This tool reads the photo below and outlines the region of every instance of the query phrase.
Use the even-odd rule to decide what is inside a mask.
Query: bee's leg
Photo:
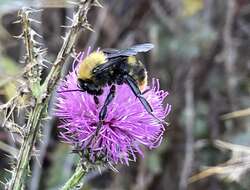
[[[107,112],[107,107],[111,102],[114,98],[115,97],[115,93],[116,89],[115,85],[112,85],[110,89],[110,91],[106,98],[103,106],[99,114],[99,120],[102,121],[105,119]]]
[[[110,89],[109,93],[106,98],[103,106],[101,109],[100,113],[99,114],[99,121],[97,125],[96,134],[97,135],[103,123],[103,122],[106,117],[107,113],[107,108],[108,106],[114,98],[115,97],[115,93],[116,89],[115,85],[112,85]]]
[[[114,98],[115,97],[115,93],[116,89],[115,85],[112,85],[110,89],[110,91],[105,100],[104,105],[103,105],[99,114],[99,122],[97,123],[96,132],[95,130],[95,135],[92,136],[88,144],[91,144],[93,140],[94,142],[97,137],[99,132],[103,124],[103,122],[107,114],[107,108],[108,106]],[[94,97],[94,102],[95,100],[95,95]],[[98,99],[97,96],[96,98]],[[99,104],[99,99],[98,102]]]
[[[99,105],[99,100],[97,96],[95,94],[94,97],[94,101],[96,105]]]
[[[139,88],[136,83],[136,81],[129,75],[127,75],[123,78],[125,78],[125,81],[129,86],[136,97],[139,98],[139,99],[148,113],[151,114],[153,111],[152,107],[150,105],[147,100],[143,97],[141,92]]]
[[[153,110],[151,106],[147,100],[143,97],[143,95],[140,90],[136,83],[136,81],[129,75],[125,75],[124,78],[125,81],[131,89],[134,94],[140,101],[144,107],[147,112],[157,120],[161,123],[168,125],[164,120],[160,119],[153,114]]]

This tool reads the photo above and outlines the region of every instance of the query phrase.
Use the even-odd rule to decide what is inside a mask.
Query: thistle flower
[[[96,105],[94,101],[93,96],[85,92],[79,92],[79,91],[59,93],[57,97],[55,115],[61,119],[61,124],[59,125],[60,133],[62,140],[74,146],[81,154],[85,158],[92,162],[97,162],[99,159],[105,162],[114,164],[121,163],[129,164],[129,161],[136,161],[136,154],[143,156],[142,145],[152,149],[159,146],[163,138],[164,126],[153,117],[149,115],[140,102],[134,95],[130,88],[125,84],[116,86],[116,95],[114,99],[108,107],[107,116],[97,136],[95,136],[98,120],[99,122],[98,115],[109,91],[109,86],[104,87],[104,93],[98,97],[100,102],[99,106]],[[159,89],[159,81],[153,78],[152,84],[143,95],[148,100],[154,111],[155,116],[161,119],[163,119],[170,113],[171,107],[168,103],[166,107],[163,106],[163,101],[169,93]],[[75,61],[72,70],[61,83],[59,87],[59,91],[63,91],[73,89],[78,89],[77,82],[77,65],[75,65],[82,61],[84,57],[84,53],[80,53]],[[88,50],[87,55],[90,54]]]

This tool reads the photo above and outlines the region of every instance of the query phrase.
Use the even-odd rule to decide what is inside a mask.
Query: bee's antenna
[[[79,91],[80,92],[85,92],[83,90],[79,89],[69,89],[71,90],[67,90],[57,91],[57,93],[71,92]]]

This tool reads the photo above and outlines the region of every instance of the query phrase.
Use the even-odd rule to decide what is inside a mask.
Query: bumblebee
[[[150,43],[145,43],[136,45],[135,45],[127,49],[122,50],[112,49],[105,49],[91,53],[80,63],[77,75],[78,79],[78,84],[81,91],[86,92],[92,95],[96,104],[99,105],[98,95],[99,96],[103,94],[103,87],[109,85],[110,89],[99,114],[99,122],[97,125],[97,134],[101,127],[103,122],[106,118],[108,105],[111,103],[115,96],[116,90],[116,85],[128,84],[133,93],[139,100],[144,107],[147,112],[155,118],[162,123],[166,123],[165,122],[156,117],[153,113],[153,109],[145,98],[144,98],[142,93],[147,85],[147,72],[145,67],[143,63],[136,58],[137,53],[146,52],[152,49],[154,45]],[[80,91],[78,90],[67,90],[70,91]]]

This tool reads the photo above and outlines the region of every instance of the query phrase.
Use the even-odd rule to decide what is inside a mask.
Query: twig
[[[154,175],[153,173],[147,171],[147,165],[146,160],[142,159],[139,164],[138,170],[138,174],[137,175],[135,185],[130,189],[135,190],[142,190],[147,189],[148,186],[152,183]]]
[[[225,114],[221,116],[221,119],[224,120],[232,119],[240,117],[245,117],[250,116],[250,108],[248,108],[240,110]]]
[[[185,92],[186,90],[185,96],[186,106],[185,110],[186,114],[186,124],[185,131],[186,141],[185,154],[182,171],[181,174],[179,188],[180,190],[184,190],[187,189],[188,183],[188,178],[192,167],[193,157],[193,146],[194,142],[193,135],[193,128],[195,116],[194,109],[194,94],[193,73],[193,65],[191,65],[191,69],[189,72],[185,85]]]
[[[5,142],[0,141],[0,150],[4,151],[8,153],[14,157],[18,156],[17,155],[18,151],[17,149],[12,147],[12,146],[9,145],[4,143]]]
[[[225,61],[224,66],[225,66],[227,90],[228,92],[231,109],[234,110],[236,109],[235,104],[236,95],[235,92],[236,92],[237,80],[235,74],[235,66],[237,55],[237,50],[235,41],[233,38],[232,33],[234,18],[236,11],[236,4],[235,0],[228,0],[227,2],[226,0],[227,7],[225,24],[223,33],[224,49],[224,59]]]
[[[165,10],[162,6],[159,1],[152,1],[151,6],[153,11],[155,15],[161,22],[165,27],[167,29],[172,33],[175,34],[180,32],[176,22],[175,19],[176,18],[170,18],[165,11]]]
[[[225,177],[227,177],[231,180],[235,180],[238,181],[242,175],[248,171],[250,167],[250,149],[246,146],[235,144],[234,144],[219,140],[215,140],[214,142],[217,147],[221,149],[231,150],[232,154],[231,158],[227,161],[223,163],[216,166],[210,167],[208,167],[197,174],[196,174],[189,178],[188,182],[191,183],[195,182],[213,175],[217,175]]]

